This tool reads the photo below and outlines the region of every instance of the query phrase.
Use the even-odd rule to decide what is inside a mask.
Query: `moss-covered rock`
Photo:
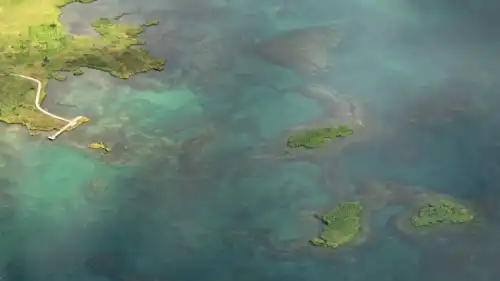
[[[300,132],[289,137],[287,141],[287,146],[290,148],[304,148],[311,149],[321,147],[324,145],[327,140],[329,140],[341,137],[346,137],[352,134],[354,131],[347,126],[342,125],[337,127],[328,127],[315,129],[311,129]]]
[[[419,211],[416,215],[412,217],[412,223],[414,227],[426,227],[435,225],[440,224],[460,224],[468,222],[474,220],[474,215],[467,209],[463,206],[451,200],[442,199],[440,200],[426,205],[421,207]]]
[[[343,244],[347,243],[353,240],[360,230],[361,228],[361,215],[362,207],[359,202],[343,202],[333,210],[322,216],[317,217],[324,223],[324,228],[320,237],[311,239],[309,243],[314,246],[318,246],[336,248]]]

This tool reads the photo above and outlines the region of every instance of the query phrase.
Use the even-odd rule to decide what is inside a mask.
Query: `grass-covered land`
[[[362,205],[358,202],[343,202],[333,210],[318,218],[324,223],[324,228],[320,237],[311,239],[310,244],[314,246],[318,246],[336,248],[341,245],[352,241],[361,229],[361,217]]]
[[[289,137],[287,141],[287,146],[290,148],[304,148],[311,149],[320,147],[324,145],[326,141],[336,138],[350,136],[353,132],[353,130],[346,126],[342,125],[343,126],[321,128],[308,130],[300,132]]]
[[[94,142],[89,145],[89,148],[94,149],[100,149],[107,153],[111,151],[111,150],[105,143],[101,142]]]
[[[472,221],[474,219],[474,215],[467,209],[463,206],[457,203],[450,200],[443,199],[434,203],[430,203],[420,208],[419,213],[412,217],[412,223],[415,228],[424,227],[442,224],[460,224]]]
[[[126,79],[132,75],[153,70],[161,71],[164,67],[166,61],[152,57],[145,49],[133,47],[146,43],[137,37],[143,32],[145,27],[158,22],[151,21],[140,26],[121,24],[112,19],[97,19],[90,25],[102,36],[98,37],[77,36],[69,34],[59,21],[60,7],[73,2],[89,3],[95,0],[6,0],[0,2],[0,121],[8,123],[23,124],[31,130],[48,130],[57,129],[64,125],[59,121],[43,114],[36,109],[35,104],[36,84],[29,80],[7,75],[12,73],[25,75],[41,80],[44,88],[49,78],[53,78],[61,81],[65,78],[58,72],[70,72],[77,76],[83,74],[82,66],[107,72],[113,76]]]

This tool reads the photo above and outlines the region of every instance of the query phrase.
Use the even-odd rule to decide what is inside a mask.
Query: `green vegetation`
[[[76,69],[78,70],[73,71],[73,75],[75,76],[79,76],[84,74],[84,71],[80,69]]]
[[[326,140],[331,139],[348,136],[352,134],[353,130],[346,126],[342,125],[337,127],[328,127],[324,128],[314,129],[303,131],[289,137],[287,141],[287,146],[291,148],[304,148],[311,149],[320,147],[324,145]]]
[[[154,26],[159,24],[158,20],[150,20],[148,21],[142,25],[145,27]]]
[[[105,151],[107,153],[111,151],[111,150],[107,145],[102,142],[94,142],[89,145],[89,148],[96,149],[101,149]]]
[[[66,80],[66,76],[62,75],[61,75],[54,73],[52,76],[52,78],[58,81],[64,81]]]
[[[98,0],[59,0],[57,4],[55,5],[60,8],[68,4],[73,3],[91,3],[96,1]]]
[[[322,216],[317,217],[324,223],[324,229],[320,237],[311,239],[309,243],[314,246],[318,246],[335,248],[341,245],[352,241],[361,228],[361,220],[360,216],[362,209],[360,202],[343,202],[333,210]]]
[[[460,224],[468,222],[474,220],[474,215],[469,212],[466,208],[459,204],[450,200],[442,199],[435,203],[431,203],[424,206],[420,209],[418,214],[412,217],[412,222],[413,226],[418,228],[421,227],[431,226],[441,224]]]
[[[145,49],[134,47],[146,43],[137,37],[144,31],[145,25],[136,25],[119,24],[112,19],[101,18],[91,23],[92,27],[102,36],[98,37],[77,36],[69,34],[59,21],[60,7],[73,2],[89,3],[95,0],[25,0],[21,1],[1,1],[0,6],[0,122],[23,124],[31,130],[49,130],[58,129],[65,124],[46,115],[37,110],[35,106],[36,83],[23,78],[5,75],[13,73],[26,75],[42,81],[42,85],[45,90],[48,79],[53,78],[62,82],[66,79],[59,72],[68,72],[78,75],[83,75],[82,66],[107,72],[113,76],[126,79],[135,74],[155,70],[163,70],[166,61],[152,57]],[[43,90],[42,100],[45,94]]]

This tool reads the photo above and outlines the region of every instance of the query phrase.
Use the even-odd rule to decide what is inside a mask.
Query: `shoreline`
[[[140,25],[130,25],[103,18],[95,20],[91,23],[91,27],[100,35],[96,38],[71,34],[61,22],[62,8],[71,3],[93,3],[97,0],[72,0],[45,2],[43,7],[37,7],[36,0],[27,0],[34,3],[23,3],[25,9],[37,8],[38,10],[51,9],[49,14],[43,14],[35,20],[33,25],[28,25],[29,33],[24,32],[25,24],[22,18],[18,19],[19,23],[12,24],[20,30],[18,37],[11,34],[0,36],[0,41],[9,46],[9,52],[3,53],[0,57],[0,63],[8,65],[1,71],[6,74],[10,74],[36,82],[38,86],[35,97],[35,108],[28,104],[22,96],[12,95],[8,89],[0,93],[6,96],[5,99],[11,102],[5,106],[9,109],[4,110],[0,120],[8,124],[21,124],[25,126],[31,131],[49,131],[62,128],[54,119],[75,125],[77,121],[67,119],[44,110],[40,105],[44,101],[46,87],[50,78],[61,81],[65,80],[66,76],[61,76],[60,72],[72,72],[75,77],[85,73],[80,68],[90,68],[105,72],[112,76],[124,79],[139,73],[153,71],[163,71],[166,61],[153,57],[146,49],[134,47],[146,44],[138,36],[148,27],[159,23],[155,21],[148,21]],[[21,55],[29,51],[30,61],[18,61],[18,55],[12,56],[10,52],[16,52]],[[11,83],[7,87],[15,88],[28,87],[23,83],[17,81],[18,85]],[[22,41],[19,36],[25,36],[29,47],[24,49]],[[5,5],[5,10],[9,11],[9,6]],[[51,17],[54,23],[48,23]],[[38,114],[42,113],[46,116],[42,117]],[[30,55],[35,50],[35,56]],[[3,24],[0,20],[0,29]]]

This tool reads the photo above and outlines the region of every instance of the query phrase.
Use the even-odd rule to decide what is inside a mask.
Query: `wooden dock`
[[[69,128],[78,124],[79,123],[77,123],[79,119],[83,118],[83,116],[79,116],[75,118],[74,118],[58,131],[53,134],[49,136],[48,137],[49,140],[54,140],[61,134]]]

